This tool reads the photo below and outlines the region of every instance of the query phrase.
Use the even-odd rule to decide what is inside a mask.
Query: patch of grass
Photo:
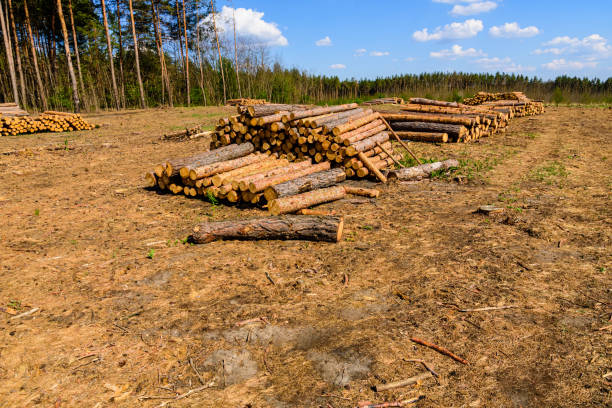
[[[556,161],[553,161],[546,164],[535,169],[530,173],[529,178],[535,181],[546,183],[548,185],[552,185],[556,183],[560,188],[566,179],[569,173],[563,164]]]
[[[153,259],[155,254],[155,250],[154,249],[150,249],[147,254],[147,258],[152,259]]]
[[[373,230],[373,227],[369,225],[365,225],[361,227],[361,229],[370,231]]]
[[[34,214],[35,216],[39,216],[40,215],[40,211],[37,207],[37,209],[35,209]]]
[[[16,300],[10,300],[7,304],[7,306],[13,309],[17,310],[21,310],[22,306],[20,301]]]
[[[539,134],[531,132],[530,132],[526,134],[526,137],[533,140],[539,137]]]
[[[206,199],[212,204],[212,208],[214,211],[217,207],[219,203],[218,199],[216,198],[212,192],[208,191],[207,191],[206,195]]]

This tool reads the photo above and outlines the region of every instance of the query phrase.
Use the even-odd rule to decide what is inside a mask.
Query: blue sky
[[[548,79],[564,74],[580,76],[607,78],[612,75],[612,0],[587,0],[582,2],[555,0],[356,0],[260,1],[235,0],[218,2],[222,14],[228,14],[235,7],[239,35],[268,43],[273,56],[286,66],[300,68],[316,74],[336,75],[342,78],[371,78],[395,74],[440,71],[491,72],[515,72]]]

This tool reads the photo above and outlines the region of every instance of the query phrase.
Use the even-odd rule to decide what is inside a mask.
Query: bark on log
[[[371,198],[376,198],[380,195],[380,191],[376,189],[372,189],[356,187],[352,186],[343,186],[347,194],[362,196],[368,197]]]
[[[241,168],[254,163],[258,163],[268,159],[267,155],[258,153],[254,153],[249,155],[230,160],[215,163],[204,166],[197,167],[190,170],[189,177],[191,180],[195,180],[236,169]]]
[[[249,190],[249,186],[252,182],[263,179],[275,177],[282,174],[292,173],[300,171],[304,169],[312,167],[312,163],[311,159],[307,159],[300,162],[291,163],[289,165],[250,175],[237,180],[238,187],[241,191],[245,191]]]
[[[389,179],[396,179],[401,181],[418,180],[429,176],[433,172],[439,170],[445,170],[450,168],[459,166],[459,162],[454,159],[450,159],[440,162],[428,163],[413,167],[390,171],[388,174]]]
[[[238,108],[238,113],[245,113],[251,117],[257,117],[266,116],[277,113],[281,111],[290,111],[303,110],[308,108],[308,105],[279,104],[262,104],[258,105],[249,106],[244,109]]]
[[[389,136],[388,132],[383,131],[375,135],[363,140],[357,142],[350,146],[346,148],[345,153],[348,156],[353,156],[360,152],[368,150],[376,146],[377,142],[381,144],[389,140]]]
[[[268,156],[268,159],[262,162],[256,163],[213,176],[210,182],[215,186],[219,187],[231,182],[231,180],[243,177],[272,169],[274,168],[281,167],[288,164],[288,161],[284,159],[277,159],[272,156]]]
[[[253,181],[249,183],[249,190],[253,193],[264,191],[267,187],[278,184],[311,174],[331,169],[330,168],[330,162],[322,162],[297,171],[293,171],[275,176]]]
[[[366,168],[376,176],[382,183],[386,183],[387,182],[387,178],[380,171],[362,152],[359,152],[358,155],[359,160],[362,161]]]
[[[332,129],[331,128],[331,132],[335,137],[341,134],[355,129],[379,118],[379,113],[375,112],[355,120],[337,126]]]
[[[309,191],[329,187],[338,184],[346,179],[346,175],[343,169],[337,168],[329,170],[315,173],[266,188],[264,191],[264,197],[269,201],[279,198],[303,193]]]
[[[464,126],[459,125],[445,124],[422,122],[393,122],[393,129],[396,131],[414,131],[442,133],[447,133],[450,138],[455,141],[463,137],[468,134],[468,129]]]
[[[334,138],[335,143],[342,143],[346,139],[348,139],[358,134],[366,132],[383,124],[382,120],[378,119],[358,128],[340,135]]]
[[[249,142],[237,145],[235,144],[222,147],[218,149],[202,153],[191,157],[173,160],[166,162],[166,174],[170,177],[177,175],[182,168],[189,166],[201,166],[214,163],[219,161],[228,160],[247,155],[253,152],[255,147]],[[188,177],[188,172],[187,174],[184,178]]]
[[[444,143],[448,142],[448,133],[435,133],[423,132],[401,131],[396,131],[397,135],[403,140],[407,140],[421,142],[425,142]]]
[[[458,102],[450,102],[434,100],[423,98],[410,98],[410,103],[413,104],[432,105],[436,106],[453,107],[459,107],[463,105],[456,103]]]
[[[403,114],[381,113],[381,116],[386,120],[390,122],[425,122],[460,125],[471,127],[479,123],[481,121],[470,118],[439,115],[411,114]]]
[[[356,108],[336,113],[327,115],[323,115],[319,117],[308,120],[308,127],[316,128],[324,125],[331,122],[334,122],[341,119],[356,116],[364,113],[364,108]]]
[[[368,109],[349,115],[345,116],[335,119],[324,122],[321,126],[324,133],[333,132],[333,129],[337,127],[350,124],[359,121],[360,124],[351,129],[355,129],[359,127],[372,121],[374,119],[367,121],[363,122],[365,117],[372,117],[373,113],[372,109]]]
[[[231,221],[209,222],[203,223],[195,227],[191,239],[194,243],[207,243],[219,240],[305,240],[314,241],[337,242],[341,239],[343,228],[343,218],[331,216],[322,217],[314,216],[282,216],[280,217],[268,217]]]
[[[357,108],[359,104],[355,103],[339,105],[328,107],[323,107],[311,109],[295,112],[291,112],[287,117],[283,117],[282,121],[285,122],[308,117],[321,115],[329,113],[333,113],[347,110]]]
[[[340,186],[335,186],[327,188],[315,190],[292,196],[280,198],[271,201],[268,205],[268,209],[271,214],[276,215],[295,212],[301,209],[320,204],[341,199],[345,197],[346,193],[344,188]]]

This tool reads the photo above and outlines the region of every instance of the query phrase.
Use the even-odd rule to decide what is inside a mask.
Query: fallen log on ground
[[[211,222],[202,223],[195,227],[190,240],[195,243],[207,243],[219,240],[300,240],[337,242],[341,239],[343,228],[343,218],[334,216],[282,216],[278,217],[268,217],[229,221]]]
[[[449,159],[441,162],[427,163],[412,167],[389,171],[387,175],[388,179],[396,179],[401,181],[418,180],[429,177],[432,172],[439,170],[446,170],[450,168],[459,166],[459,162],[455,159]]]
[[[276,199],[269,202],[268,207],[269,212],[273,215],[292,213],[305,208],[320,204],[345,198],[346,194],[344,187],[340,186],[335,186],[311,191],[296,195]]]
[[[397,135],[403,140],[407,140],[419,142],[448,143],[448,134],[446,133],[416,132],[418,131],[396,131]]]

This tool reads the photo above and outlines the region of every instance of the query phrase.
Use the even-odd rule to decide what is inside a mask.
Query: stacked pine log
[[[314,164],[311,159],[305,159],[291,163],[285,158],[280,158],[278,154],[256,152],[254,144],[247,142],[240,144],[232,144],[210,151],[189,157],[169,160],[155,167],[154,171],[145,174],[146,186],[192,197],[202,197],[211,201],[222,200],[233,203],[243,203],[255,205],[263,205],[267,203],[269,211],[274,215],[292,213],[310,206],[344,198],[347,193],[355,194],[356,190],[337,185],[346,179],[346,173],[343,168],[332,168],[329,161]]]
[[[238,99],[233,99],[227,100],[226,104],[230,106],[250,105],[265,104],[268,102],[264,99],[260,99],[240,98],[236,98]]]
[[[544,112],[543,102],[539,101],[534,101],[528,98],[523,92],[492,93],[480,92],[472,98],[466,98],[464,101],[464,105],[489,107],[490,109],[499,110],[505,109],[512,112],[513,117],[518,117],[536,115]]]
[[[78,114],[50,111],[46,111],[37,118],[30,118],[29,116],[11,117],[0,116],[0,136],[17,135],[22,134],[44,132],[60,132],[86,130],[93,129],[95,126],[88,123]]]
[[[0,116],[12,117],[27,116],[29,115],[28,112],[19,107],[20,106],[15,103],[0,103]]]
[[[366,105],[368,106],[372,105],[389,104],[404,104],[404,100],[402,98],[396,97],[388,97],[386,98],[380,98],[367,101],[362,103],[362,105]]]
[[[309,107],[302,105],[257,105],[238,108],[238,115],[220,120],[215,133],[212,138],[212,147],[218,147],[249,142],[253,144],[256,151],[274,154],[291,162],[308,159],[315,163],[331,162],[334,167],[343,167],[348,177],[363,177],[374,175],[382,180],[380,170],[386,168],[399,160],[401,156],[393,153],[389,133],[385,131],[387,125],[377,112],[360,107],[355,103],[325,107]]]

